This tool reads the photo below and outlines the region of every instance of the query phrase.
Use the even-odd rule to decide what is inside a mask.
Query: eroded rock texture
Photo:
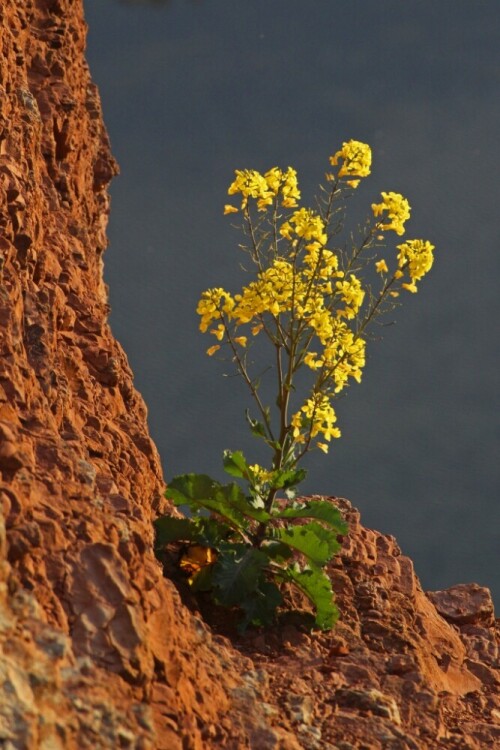
[[[109,202],[106,187],[117,170],[110,152],[97,92],[84,61],[85,28],[81,0],[1,0],[0,23],[0,746],[9,750],[111,748],[165,750],[317,748],[326,750],[432,748],[480,748],[500,746],[498,642],[490,593],[474,585],[426,595],[393,540],[359,526],[359,518],[346,502],[338,501],[350,521],[352,533],[331,569],[343,615],[334,634],[309,635],[291,622],[274,632],[216,635],[182,603],[172,582],[165,580],[152,552],[152,520],[162,509],[162,479],[157,453],[148,435],[145,406],[134,388],[126,357],[107,326],[107,294],[101,275]]]
[[[10,748],[152,747],[159,748],[203,747],[196,716],[215,722],[228,708],[227,689],[233,678],[220,676],[224,666],[202,642],[191,617],[180,605],[175,589],[164,580],[152,552],[152,517],[160,502],[162,485],[158,455],[148,436],[145,405],[134,389],[126,357],[109,331],[107,296],[101,273],[109,202],[106,187],[117,170],[102,121],[99,98],[84,59],[85,28],[81,3],[71,0],[3,0],[0,9],[0,254],[2,266],[0,285],[0,496],[8,542],[3,544],[2,582],[3,696],[0,709],[0,739]],[[154,722],[162,728],[155,739]]]

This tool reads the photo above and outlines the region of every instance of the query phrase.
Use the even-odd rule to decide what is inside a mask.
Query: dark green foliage
[[[265,502],[265,498],[275,494],[276,490],[292,490],[305,476],[305,470],[277,470],[266,484],[260,483],[241,452],[225,451],[224,466],[227,473],[248,483],[250,491],[248,497],[236,483],[223,485],[206,475],[188,474],[175,477],[169,485],[165,496],[184,512],[185,518],[165,516],[156,521],[156,546],[158,553],[168,544],[176,541],[198,545],[214,551],[213,560],[195,570],[190,579],[193,592],[210,591],[214,600],[220,605],[238,608],[244,614],[239,628],[244,629],[249,625],[269,625],[274,619],[277,608],[283,601],[278,585],[288,582],[300,589],[310,600],[316,611],[315,624],[322,629],[331,629],[338,617],[330,581],[323,568],[339,549],[337,536],[347,534],[347,527],[338,510],[330,501],[323,499],[289,503],[285,508],[282,503]]]

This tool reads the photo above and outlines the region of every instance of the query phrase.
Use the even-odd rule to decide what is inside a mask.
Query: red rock
[[[205,622],[184,605],[174,584],[165,578],[153,553],[152,520],[167,509],[158,455],[147,430],[145,405],[134,387],[126,356],[109,330],[107,292],[101,275],[109,201],[107,185],[117,170],[103,125],[98,94],[83,57],[86,29],[79,0],[3,0],[0,10],[0,452],[0,690],[3,735],[13,747],[78,749],[85,747],[173,750],[224,748],[350,750],[484,748],[498,743],[498,636],[488,591],[472,585],[425,596],[409,559],[402,554],[395,539],[362,527],[359,513],[345,500],[333,498],[351,526],[330,571],[342,617],[334,633],[307,633],[297,624],[237,637],[229,615]],[[226,637],[213,633],[227,627]]]
[[[494,609],[490,591],[472,582],[471,584],[459,584],[442,591],[426,592],[440,614],[448,621],[458,625],[478,624],[491,626],[494,622]]]

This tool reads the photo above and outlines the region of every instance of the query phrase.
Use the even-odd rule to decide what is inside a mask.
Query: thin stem
[[[220,314],[225,330],[226,337],[229,343],[239,371],[250,390],[251,393],[256,402],[265,424],[269,438],[272,442],[276,442],[274,436],[271,426],[267,411],[264,407],[258,394],[257,390],[248,374],[247,370],[243,361],[240,357],[232,339],[225,317],[222,312]]]

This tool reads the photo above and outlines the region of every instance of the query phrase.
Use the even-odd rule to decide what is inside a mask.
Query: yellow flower
[[[340,281],[336,282],[336,288],[346,306],[344,310],[339,310],[338,313],[340,316],[344,316],[352,320],[357,314],[364,300],[365,292],[362,288],[359,280],[355,275],[350,274],[349,280]]]
[[[286,239],[291,240],[292,238],[293,229],[290,223],[289,222],[285,222],[280,228],[280,234],[286,238]]]
[[[378,204],[372,204],[372,209],[375,217],[382,216],[386,211],[389,222],[384,224],[379,223],[378,228],[384,230],[393,230],[399,235],[404,234],[404,222],[410,218],[410,206],[407,200],[400,194],[392,192],[382,192],[382,202]]]
[[[234,213],[238,212],[238,209],[235,207],[229,204],[225,204],[224,209],[224,215],[231,214],[229,213]]]
[[[196,311],[201,317],[200,325],[199,327],[201,332],[206,332],[210,324],[215,320],[222,318],[223,313],[229,314],[234,306],[234,300],[228,292],[221,288],[212,288],[203,292]]]
[[[333,166],[337,165],[341,158],[343,163],[338,175],[340,177],[348,176],[361,178],[369,175],[371,170],[372,155],[371,150],[369,145],[355,140],[351,140],[348,142],[344,142],[341,150],[337,151],[334,155],[330,157],[330,162]],[[359,180],[349,180],[348,183],[353,187],[357,187]]]
[[[218,325],[216,329],[213,329],[209,332],[214,335],[215,335],[219,342],[223,339],[225,332],[225,327],[222,323]]]
[[[292,208],[297,206],[297,201],[301,199],[301,194],[298,188],[297,171],[290,167],[289,166],[287,172],[283,174],[283,184],[281,188],[282,196],[282,206],[288,208]]]
[[[323,364],[323,360],[317,358],[317,354],[314,352],[310,352],[305,355],[304,359],[304,363],[313,370],[321,368]]]
[[[382,260],[376,262],[375,265],[376,271],[379,273],[387,273],[388,271],[388,267],[386,262],[384,259],[380,259]]]
[[[301,433],[303,418],[301,412],[299,411],[292,416],[291,421],[291,425],[294,429],[293,430],[293,436],[296,442],[304,442],[304,437]]]
[[[305,208],[301,208],[294,212],[290,219],[290,223],[295,225],[295,231],[298,236],[302,237],[306,240],[316,240],[323,244],[327,243],[327,236],[325,233],[325,226],[323,221],[320,216],[313,211]],[[283,225],[280,232],[283,234]]]
[[[434,258],[433,257],[434,246],[427,241],[417,239],[415,240],[408,240],[403,244],[396,246],[399,251],[398,258],[398,264],[400,268],[407,268],[412,281],[412,283],[422,278],[432,267]]]
[[[247,343],[247,337],[243,336],[239,336],[241,337],[236,337],[234,340],[234,342],[239,344],[240,346],[245,347],[246,347]]]
[[[254,464],[249,466],[249,468],[252,472],[254,474],[255,478],[258,483],[266,483],[272,481],[274,472],[266,470],[258,464]]]
[[[401,284],[402,288],[403,288],[410,292],[415,293],[418,291],[416,285],[413,283],[403,283]]]
[[[328,444],[320,442],[318,442],[317,441],[316,446],[326,454],[328,453],[329,448]]]
[[[394,274],[395,279],[399,279],[403,277],[404,275],[404,273],[400,270],[396,270]]]
[[[213,356],[214,352],[215,353],[221,348],[220,345],[214,345],[212,346],[206,350],[206,354],[209,356]]]
[[[251,328],[251,332],[253,336],[255,336],[263,329],[263,325],[264,324],[260,323],[256,325],[255,325]]]
[[[264,175],[268,188],[275,196],[280,189],[283,178],[282,170],[277,167],[273,167],[273,168],[267,171]]]
[[[339,429],[333,426],[337,418],[334,410],[329,401],[329,397],[321,393],[316,393],[304,403],[299,411],[292,418],[291,423],[294,428],[293,436],[297,442],[303,442],[298,438],[303,437],[301,431],[303,427],[308,425],[310,432],[310,436],[313,438],[321,433],[329,443],[332,438],[338,438],[341,434]],[[301,414],[305,415],[306,422],[304,426],[304,417]]]
[[[240,193],[243,197],[241,208],[245,208],[250,197],[257,200],[259,210],[264,210],[268,204],[272,203],[273,198],[273,194],[268,185],[265,177],[255,170],[235,170],[235,179],[228,189],[228,195]]]

